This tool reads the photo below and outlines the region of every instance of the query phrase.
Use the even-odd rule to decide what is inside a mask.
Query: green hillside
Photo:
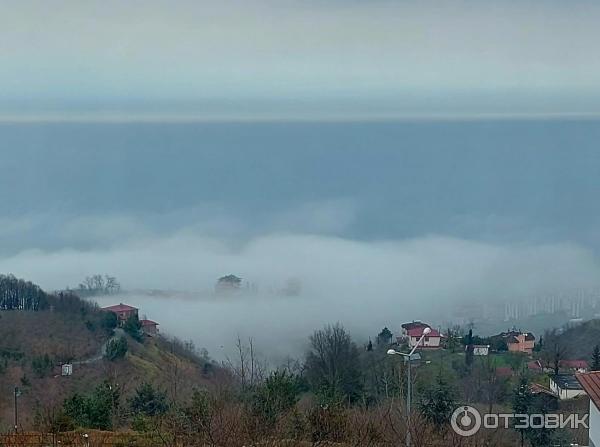
[[[190,345],[177,340],[164,337],[131,336],[120,329],[115,330],[115,317],[71,293],[47,294],[33,284],[10,277],[0,276],[0,432],[10,430],[14,423],[14,388],[19,387],[19,427],[25,430],[37,428],[49,429],[48,425],[53,423],[53,415],[62,410],[65,400],[75,395],[86,396],[105,384],[119,393],[118,399],[124,404],[141,383],[150,383],[174,402],[190,394],[193,388],[210,385],[212,379],[220,370],[196,354]],[[110,361],[105,354],[106,346],[110,340],[119,340],[125,339],[126,352]],[[111,423],[111,428],[118,429],[128,416],[123,409]],[[73,363],[73,375],[61,376],[62,363]],[[28,306],[18,305],[26,301]],[[11,295],[12,301],[6,300]]]

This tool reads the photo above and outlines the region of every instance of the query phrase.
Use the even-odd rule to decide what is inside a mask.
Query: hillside
[[[564,357],[571,359],[579,359],[590,360],[595,345],[600,344],[600,319],[593,319],[579,324],[564,328],[561,332],[554,334],[550,333],[545,335],[548,343],[553,342],[555,337],[558,341],[560,350],[564,352]]]
[[[148,382],[165,392],[170,400],[177,401],[182,396],[188,395],[194,387],[208,386],[219,370],[207,360],[199,357],[190,346],[178,340],[164,337],[132,337],[119,330],[116,335],[110,323],[111,317],[95,305],[70,294],[52,295],[39,291],[40,303],[36,310],[20,308],[7,310],[5,305],[0,314],[0,433],[13,427],[14,411],[14,388],[18,386],[21,392],[19,399],[19,425],[24,429],[30,429],[44,423],[45,415],[52,414],[62,407],[65,400],[75,394],[86,395],[105,382],[119,391],[120,399],[124,402],[142,382]],[[110,361],[103,354],[107,341],[122,337],[127,341],[127,351],[123,358]],[[73,363],[73,376],[62,377],[60,365],[66,362]],[[113,424],[118,428],[119,420]]]

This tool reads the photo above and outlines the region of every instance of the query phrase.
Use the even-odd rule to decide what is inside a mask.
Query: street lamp
[[[411,367],[411,362],[413,354],[420,345],[424,338],[431,332],[431,328],[425,327],[423,331],[421,336],[410,352],[409,354],[399,352],[393,349],[389,349],[387,352],[388,355],[400,355],[404,357],[408,364],[407,373],[408,376],[406,405],[407,409],[407,423],[406,446],[410,447],[411,442],[410,425],[411,406],[412,390]],[[410,337],[409,340],[410,343]]]

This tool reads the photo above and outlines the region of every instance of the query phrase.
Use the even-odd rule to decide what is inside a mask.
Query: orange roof
[[[585,391],[598,409],[600,409],[600,371],[594,371],[596,372],[581,373],[577,373],[576,376],[577,379]]]

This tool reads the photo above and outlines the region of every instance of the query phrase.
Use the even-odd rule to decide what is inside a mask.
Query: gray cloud
[[[91,2],[22,0],[2,2],[0,54],[4,63],[0,75],[5,99],[15,99],[17,109],[41,112],[47,104],[74,104],[95,113],[98,107],[109,116],[154,112],[165,114],[201,114],[210,108],[213,117],[221,111],[225,116],[247,116],[261,110],[260,103],[247,103],[247,99],[289,99],[292,104],[278,103],[276,113],[303,115],[326,112],[333,116],[437,113],[446,106],[450,113],[546,113],[599,112],[592,99],[600,93],[600,61],[595,46],[600,37],[597,25],[600,9],[596,2],[469,2],[378,2],[214,1]],[[181,103],[198,102],[190,111]],[[233,100],[240,101],[233,107],[226,107]],[[126,104],[137,103],[132,111]]]

